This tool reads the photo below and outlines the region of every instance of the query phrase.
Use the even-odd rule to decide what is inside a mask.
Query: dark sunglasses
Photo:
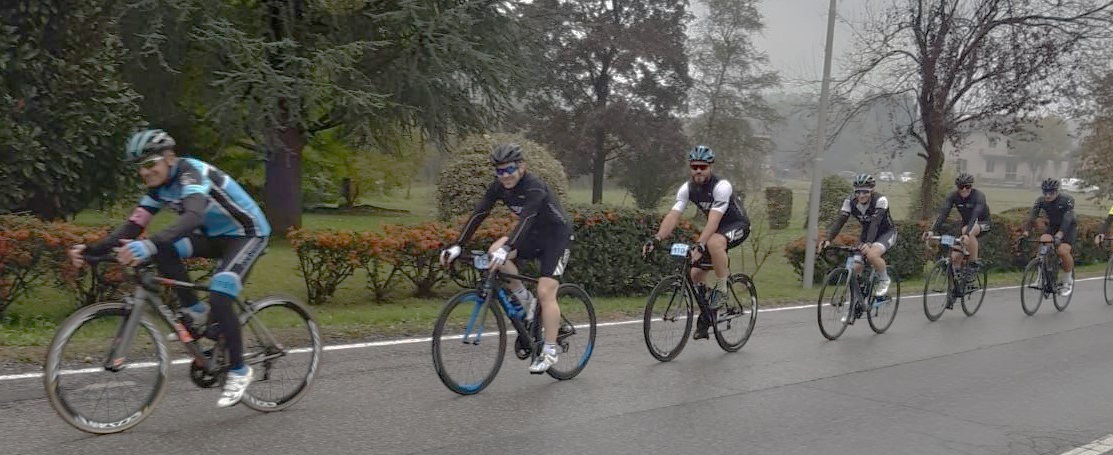
[[[971,189],[972,187],[972,185],[957,185],[957,188],[961,190],[966,189]]]
[[[1059,190],[1044,190],[1043,193],[1043,195],[1050,195],[1054,194]]]
[[[693,164],[689,166],[692,170],[696,170],[700,171],[707,170],[710,166],[706,164],[698,165],[700,164]]]
[[[136,166],[143,169],[151,169],[164,159],[164,156],[158,155],[143,160],[136,163]]]
[[[496,174],[497,176],[508,175],[515,173],[518,169],[518,165],[512,165],[505,168],[495,168]]]
[[[855,195],[868,194],[872,193],[872,190],[866,189],[862,189],[860,190],[855,190]]]

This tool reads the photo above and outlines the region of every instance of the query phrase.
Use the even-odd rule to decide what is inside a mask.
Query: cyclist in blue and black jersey
[[[572,221],[565,213],[555,193],[539,178],[528,172],[521,147],[515,143],[497,145],[491,154],[491,163],[495,168],[496,178],[489,186],[484,196],[479,202],[456,243],[442,251],[440,257],[442,265],[447,265],[461,254],[461,245],[465,244],[488,215],[496,202],[501,201],[520,219],[510,234],[499,239],[490,246],[491,261],[490,268],[513,274],[519,273],[514,259],[537,259],[541,265],[537,288],[540,303],[544,345],[541,354],[529,368],[530,373],[542,374],[558,362],[556,344],[561,317],[556,297],[559,282],[569,258],[569,247],[573,239]],[[509,287],[515,299],[526,307],[527,320],[533,319],[538,299],[531,295],[520,280],[510,280]]]
[[[703,145],[698,145],[687,153],[692,178],[680,186],[672,209],[663,219],[656,234],[645,242],[642,252],[644,256],[654,249],[657,243],[669,237],[678,224],[681,215],[689,202],[694,203],[697,209],[706,215],[707,222],[698,239],[690,274],[694,283],[702,283],[708,273],[696,265],[711,263],[717,279],[709,293],[708,304],[713,309],[717,308],[721,298],[727,295],[729,275],[728,250],[740,245],[750,234],[750,220],[739,198],[735,196],[733,187],[730,182],[713,174],[711,168],[715,158],[713,150]],[[707,339],[711,314],[704,315],[701,309],[693,339]]]
[[[227,407],[237,404],[253,379],[252,369],[244,364],[241,327],[233,308],[234,299],[239,296],[246,276],[255,262],[263,253],[271,232],[269,223],[256,203],[234,179],[212,165],[196,159],[179,157],[174,150],[177,142],[168,134],[160,129],[146,129],[133,134],[125,145],[125,159],[135,165],[148,190],[126,221],[106,238],[92,245],[77,245],[69,250],[70,260],[78,267],[84,266],[86,254],[102,255],[121,245],[115,256],[121,264],[134,267],[153,260],[162,276],[181,281],[190,281],[182,258],[202,257],[221,259],[209,284],[211,292],[210,305],[200,302],[192,290],[176,289],[184,318],[193,334],[203,331],[211,313],[228,348],[230,367],[218,406]],[[138,239],[154,215],[166,206],[180,216],[172,225],[144,239]]]
[[[1029,216],[1023,227],[1022,237],[1027,237],[1036,218],[1041,210],[1045,213],[1048,219],[1048,228],[1040,238],[1040,242],[1052,242],[1053,236],[1061,242],[1057,250],[1064,273],[1063,285],[1060,291],[1060,295],[1067,296],[1071,294],[1073,286],[1073,271],[1074,263],[1072,255],[1072,247],[1078,231],[1074,213],[1074,200],[1072,196],[1059,193],[1060,183],[1058,179],[1049,178],[1042,182],[1041,187],[1043,195],[1035,200]]]

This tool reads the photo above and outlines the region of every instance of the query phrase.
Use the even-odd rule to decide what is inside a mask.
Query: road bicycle
[[[850,253],[842,266],[837,267],[830,271],[826,277],[817,302],[817,314],[818,324],[822,335],[830,340],[836,340],[853,322],[865,315],[873,331],[879,334],[883,333],[893,324],[900,302],[900,283],[897,277],[891,276],[890,294],[882,296],[874,296],[874,290],[880,278],[865,261],[861,252],[857,247],[839,246],[831,245],[826,249],[846,252]]]
[[[1073,292],[1065,296],[1060,295],[1064,285],[1059,280],[1061,264],[1057,251],[1061,242],[1059,238],[1053,237],[1053,241],[1047,242],[1040,241],[1040,247],[1036,256],[1029,261],[1022,275],[1021,288],[1021,303],[1023,311],[1030,316],[1036,313],[1043,300],[1050,298],[1058,312],[1066,309],[1072,298]],[[1027,238],[1020,238],[1018,242],[1018,248],[1021,243],[1034,241]],[[1073,279],[1073,270],[1071,275]]]
[[[676,243],[671,246],[669,255],[677,261],[676,271],[659,282],[651,292],[645,305],[643,324],[643,332],[646,345],[651,355],[659,361],[666,362],[676,358],[686,345],[693,326],[693,314],[695,307],[699,308],[720,347],[727,352],[736,352],[748,341],[755,327],[758,310],[758,304],[756,288],[751,278],[743,273],[735,273],[729,276],[727,297],[717,302],[710,302],[709,289],[701,283],[693,283],[689,271],[692,266],[691,249],[688,244]],[[703,270],[712,270],[713,266],[708,261],[701,261],[696,266]]]
[[[502,285],[509,279],[516,279],[535,287],[538,278],[489,270],[490,256],[481,250],[460,255],[460,259],[470,261],[477,278],[472,284],[473,288],[459,292],[447,301],[436,321],[432,338],[432,355],[436,372],[444,385],[456,394],[469,395],[482,391],[493,381],[502,365],[507,345],[507,320],[515,330],[515,355],[522,360],[529,359],[531,363],[540,355],[544,342],[542,331],[540,301],[530,316],[530,309],[522,307]],[[590,296],[577,284],[561,283],[557,290],[557,300],[561,315],[557,340],[558,362],[545,372],[557,380],[571,379],[580,373],[592,356],[596,337],[596,315]],[[450,274],[459,278],[460,274],[450,264]]]
[[[942,251],[941,257],[936,262],[927,276],[923,296],[923,306],[925,315],[929,321],[937,321],[945,310],[953,309],[954,304],[957,300],[967,317],[976,314],[984,300],[988,281],[988,273],[985,267],[973,268],[970,263],[970,253],[965,244],[952,235],[929,236],[926,240],[937,240]],[[959,252],[963,258],[963,266],[957,266],[953,263],[952,252]]]
[[[183,288],[209,293],[208,286],[159,277],[152,264],[128,269],[129,278],[135,285],[134,294],[119,301],[110,301],[81,308],[62,322],[50,345],[45,363],[44,384],[49,402],[64,421],[83,431],[100,434],[121,432],[137,425],[152,413],[166,391],[171,364],[180,362],[172,361],[165,339],[170,338],[180,341],[188,354],[189,377],[200,388],[221,388],[230,367],[226,347],[214,321],[200,331],[188,328],[182,317],[163,301],[162,291],[169,288]],[[303,397],[316,377],[322,350],[320,333],[316,322],[305,306],[289,296],[269,295],[256,300],[236,300],[235,305],[243,332],[244,362],[254,369],[255,378],[240,402],[254,410],[268,412],[286,409]],[[114,261],[113,257],[89,257],[89,264]],[[157,319],[163,321],[174,335],[168,337],[156,324]]]

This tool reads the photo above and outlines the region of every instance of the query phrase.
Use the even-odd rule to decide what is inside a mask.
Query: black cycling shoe
[[[709,337],[708,329],[709,331],[710,322],[706,320],[702,313],[697,319],[696,328],[695,332],[693,336],[693,340],[706,339],[710,338]]]

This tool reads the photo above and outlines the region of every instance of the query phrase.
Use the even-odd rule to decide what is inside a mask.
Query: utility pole
[[[836,9],[836,0],[830,0],[828,18],[823,73],[818,118],[818,123],[815,136],[816,140],[815,152],[812,161],[812,182],[810,196],[804,276],[804,288],[809,289],[813,286],[817,248],[818,226],[820,190],[822,182],[822,166],[826,140],[830,77]]]

